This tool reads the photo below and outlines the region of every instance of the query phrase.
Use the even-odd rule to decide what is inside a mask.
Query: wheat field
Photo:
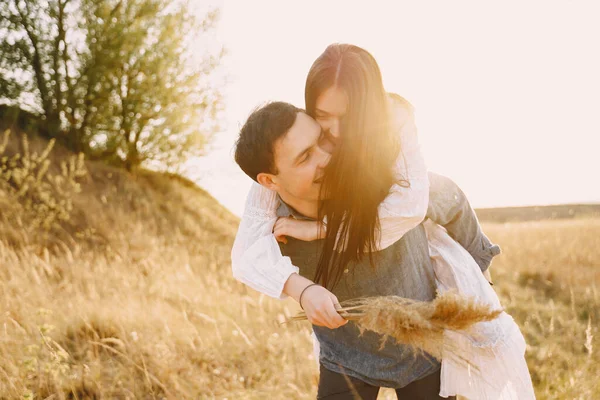
[[[318,378],[308,322],[280,323],[300,310],[292,300],[276,300],[260,295],[232,279],[229,256],[238,221],[208,194],[185,179],[172,175],[141,171],[133,175],[104,165],[86,162],[87,174],[81,184],[81,192],[73,197],[72,218],[60,231],[43,233],[31,228],[17,201],[0,188],[0,398],[55,399],[184,399],[314,399]],[[598,337],[600,270],[600,218],[580,217],[574,219],[483,224],[486,233],[504,249],[491,268],[496,288],[507,310],[519,322],[528,343],[527,359],[539,399],[600,399],[600,388],[596,379],[600,359]],[[383,390],[379,398],[393,398],[389,390]]]

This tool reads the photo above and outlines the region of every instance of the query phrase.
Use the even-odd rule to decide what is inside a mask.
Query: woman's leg
[[[331,371],[320,365],[320,376],[317,399],[336,400],[376,400],[379,392],[379,387],[370,385],[353,377]]]
[[[436,400],[440,399],[451,400],[455,400],[455,396],[453,396],[446,398],[439,396],[440,386],[440,376],[441,370],[439,370],[423,378],[413,382],[402,388],[396,389],[396,393],[398,400]]]

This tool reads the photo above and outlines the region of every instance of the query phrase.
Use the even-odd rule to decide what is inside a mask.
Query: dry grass
[[[109,398],[223,398],[226,394],[246,398],[262,398],[275,388],[289,399],[311,391],[314,385],[314,374],[311,368],[298,368],[298,360],[305,359],[310,366],[310,332],[304,325],[281,330],[277,322],[290,314],[283,304],[260,297],[231,278],[229,256],[238,221],[205,192],[183,178],[142,171],[135,175],[99,164],[87,162],[89,174],[82,182],[82,191],[73,198],[73,214],[60,236],[35,235],[20,214],[20,207],[8,193],[0,190],[0,330],[0,398]]]
[[[19,217],[19,206],[0,188],[0,398],[73,399],[93,398],[310,399],[316,394],[317,373],[308,323],[279,324],[299,309],[292,300],[278,301],[264,297],[238,283],[231,277],[229,255],[238,221],[208,195],[189,182],[176,177],[144,172],[132,175],[99,164],[87,163],[88,173],[73,201],[73,215],[61,236],[40,237],[26,230],[27,221]],[[485,225],[487,234],[503,247],[504,253],[492,266],[495,284],[505,307],[521,326],[528,343],[528,360],[539,399],[600,399],[596,376],[600,358],[598,350],[600,219]]]
[[[548,221],[484,225],[486,232],[502,246],[504,252],[494,265],[494,283],[505,308],[519,324],[527,340],[527,359],[537,393],[538,399],[600,399],[600,387],[596,380],[600,356],[598,345],[600,310],[600,219],[577,219],[575,220]]]
[[[340,303],[341,307],[338,311],[345,319],[356,322],[361,332],[368,330],[382,335],[382,347],[390,336],[399,343],[410,346],[417,352],[427,352],[438,360],[442,359],[443,336],[444,330],[464,330],[479,322],[491,321],[501,314],[503,310],[492,310],[489,305],[477,302],[474,298],[464,297],[453,291],[449,291],[441,294],[432,302],[424,302],[395,296],[373,297],[350,300]],[[307,319],[306,314],[303,311],[289,321],[299,321]]]

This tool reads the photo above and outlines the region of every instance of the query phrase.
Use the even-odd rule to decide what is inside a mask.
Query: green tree
[[[86,152],[92,157],[110,159],[132,169],[144,162],[163,168],[178,165],[188,157],[201,154],[204,144],[218,128],[218,115],[221,108],[220,86],[214,77],[218,74],[223,51],[217,44],[203,50],[194,44],[213,33],[218,19],[218,11],[212,11],[200,16],[192,11],[194,2],[169,0],[9,0],[0,6],[0,30],[4,39],[0,41],[1,61],[0,96],[15,100],[28,91],[34,94],[37,107],[42,113],[49,136],[62,138],[73,150]]]
[[[70,0],[42,1],[7,0],[0,5],[0,73],[0,96],[10,100],[18,100],[24,92],[32,92],[36,95],[34,107],[41,111],[45,122],[45,129],[52,138],[61,134],[61,114],[66,107],[65,85],[68,81],[70,71],[68,67],[69,57],[68,44],[66,40],[67,18],[67,6]]]

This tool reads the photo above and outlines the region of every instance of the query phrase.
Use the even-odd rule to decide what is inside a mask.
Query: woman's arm
[[[284,286],[291,274],[300,272],[298,268],[293,265],[289,257],[284,257],[272,232],[277,219],[276,212],[279,202],[278,198],[275,192],[263,187],[257,183],[253,183],[247,198],[245,207],[231,253],[233,275],[236,279],[254,289],[271,297],[283,299],[288,297],[283,291]]]
[[[400,135],[400,147],[401,151],[394,168],[397,179],[406,181],[408,185],[394,184],[391,189],[389,194],[380,205],[378,210],[379,214],[380,228],[379,243],[377,250],[385,249],[400,239],[404,234],[420,224],[424,219],[427,213],[429,198],[429,181],[425,161],[420,149],[414,115],[410,105],[395,102],[393,108],[396,125]]]
[[[314,283],[298,274],[299,268],[293,265],[289,257],[283,256],[272,231],[277,218],[276,213],[279,202],[277,195],[273,192],[258,184],[254,183],[248,195],[244,212],[232,250],[232,270],[235,278],[254,289],[275,298],[284,299],[290,296],[299,302],[300,295],[305,288]],[[348,323],[336,312],[337,297],[326,289],[318,285],[310,288],[301,301],[309,321],[313,324],[333,329]]]
[[[319,239],[324,239],[326,234],[326,225],[322,222],[310,220],[297,220],[291,217],[280,217],[275,224],[273,232],[277,241],[287,244],[287,236],[292,237],[304,241],[313,241]]]

